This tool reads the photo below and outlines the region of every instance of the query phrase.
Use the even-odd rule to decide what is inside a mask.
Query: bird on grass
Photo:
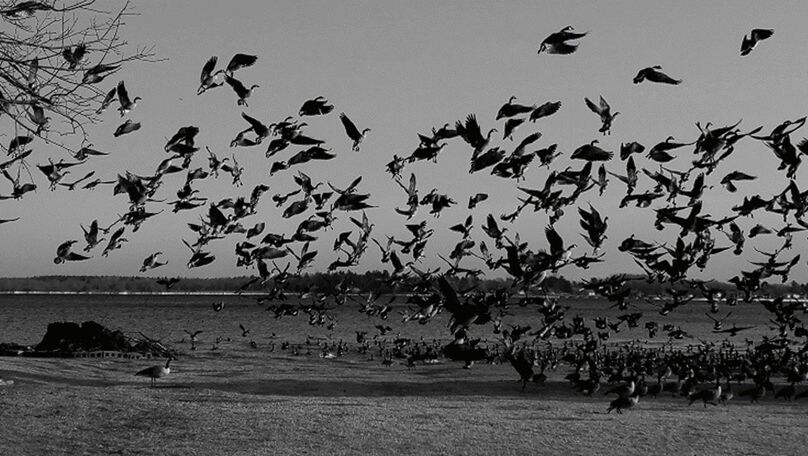
[[[607,413],[609,413],[613,410],[616,410],[618,414],[622,414],[622,411],[634,407],[639,401],[639,392],[635,392],[628,396],[621,396],[615,399],[610,403]]]
[[[149,377],[151,380],[151,386],[154,387],[155,385],[156,379],[161,378],[167,376],[170,372],[170,362],[174,359],[170,354],[167,360],[165,366],[157,365],[139,371],[134,375],[139,376]]]

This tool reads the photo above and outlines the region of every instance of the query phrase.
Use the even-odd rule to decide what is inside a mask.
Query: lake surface
[[[386,320],[359,312],[359,303],[350,301],[327,312],[337,320],[335,326],[329,330],[326,326],[310,325],[308,316],[301,311],[297,317],[274,318],[274,313],[266,311],[267,304],[258,305],[255,296],[225,295],[0,295],[0,341],[34,345],[41,340],[49,323],[61,321],[83,322],[93,320],[111,329],[119,329],[128,335],[137,336],[141,333],[180,349],[189,342],[186,331],[200,331],[198,349],[211,349],[216,339],[240,346],[247,346],[251,340],[260,345],[282,340],[300,344],[309,337],[354,343],[357,331],[367,331],[367,339],[400,337],[449,340],[451,336],[447,327],[449,316],[445,311],[428,323],[402,322],[401,313],[409,308],[402,296],[392,303],[392,310]],[[649,339],[643,324],[649,320],[679,326],[694,337],[673,341],[677,344],[700,344],[699,339],[718,342],[729,336],[712,333],[713,322],[704,314],[710,310],[705,302],[692,302],[665,316],[659,315],[658,308],[646,302],[638,302],[626,311],[609,308],[610,303],[602,299],[561,298],[558,305],[568,306],[565,322],[568,326],[575,315],[584,316],[587,325],[597,332],[592,321],[595,316],[606,316],[613,323],[618,315],[633,312],[643,312],[639,327],[629,329],[623,324],[619,333],[612,332],[609,342],[618,343],[637,339],[655,344],[667,343],[668,337],[661,329],[654,339]],[[768,313],[760,303],[741,303],[734,307],[723,306],[715,317],[724,317],[731,310],[732,314],[724,323],[724,329],[733,325],[756,327],[728,339],[737,344],[743,344],[746,338],[758,340],[764,335],[775,335]],[[543,327],[542,318],[535,307],[521,307],[513,305],[502,319],[505,330],[509,324],[530,325],[534,330]],[[493,333],[493,325],[472,326],[470,335],[495,343],[501,336]],[[389,326],[393,329],[382,337],[375,325]],[[213,310],[214,302],[224,302],[224,308],[218,312]],[[251,332],[244,338],[239,325],[244,325]],[[285,302],[294,304],[301,301],[290,299]]]

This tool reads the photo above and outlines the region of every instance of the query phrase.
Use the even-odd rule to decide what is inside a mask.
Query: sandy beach
[[[0,388],[0,453],[22,455],[57,454],[196,454],[200,455],[323,454],[547,454],[561,452],[568,454],[799,454],[808,440],[808,403],[788,403],[768,397],[757,405],[735,398],[729,405],[705,408],[680,397],[643,398],[638,406],[619,415],[605,413],[610,399],[600,394],[590,398],[575,394],[560,372],[552,373],[545,385],[530,384],[523,394],[510,365],[476,365],[469,371],[452,362],[410,368],[399,364],[386,367],[378,363],[257,352],[252,356],[229,356],[211,352],[182,356],[173,363],[172,373],[150,388],[148,379],[134,376],[134,372],[161,360],[4,358],[0,360],[0,378],[15,382]]]

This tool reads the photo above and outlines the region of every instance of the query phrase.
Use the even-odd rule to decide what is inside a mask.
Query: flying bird
[[[743,37],[740,53],[741,56],[745,56],[749,54],[757,45],[762,40],[770,38],[775,32],[771,29],[762,29],[754,28],[750,34]]]
[[[340,113],[340,119],[349,138],[353,141],[352,150],[358,152],[360,144],[365,138],[368,132],[372,130],[369,128],[365,128],[360,132],[356,126],[344,113]]]
[[[585,36],[588,33],[575,33],[573,26],[567,26],[559,31],[548,36],[541,42],[538,52],[540,55],[543,51],[549,54],[559,54],[564,55],[573,53],[577,50],[578,44],[574,44],[568,43],[568,41],[577,40]]]
[[[601,95],[597,105],[589,99],[585,97],[584,99],[586,104],[592,112],[599,115],[603,126],[598,130],[605,135],[610,134],[611,124],[615,117],[621,113],[617,112],[612,113],[610,106]]]
[[[197,95],[200,95],[206,91],[213,88],[218,87],[224,84],[224,81],[216,79],[219,74],[223,73],[223,70],[214,71],[217,61],[217,56],[211,56],[203,67],[200,77],[200,85],[197,91]]]
[[[683,80],[674,79],[662,72],[662,67],[658,65],[649,67],[640,70],[633,80],[634,84],[638,84],[645,80],[652,82],[674,85],[680,84]]]

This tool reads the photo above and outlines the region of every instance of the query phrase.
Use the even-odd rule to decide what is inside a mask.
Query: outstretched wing
[[[362,137],[361,133],[359,131],[355,125],[344,113],[340,113],[340,119],[345,129],[346,133],[350,139],[354,140],[354,141]]]
[[[200,79],[203,83],[209,78],[213,71],[217,62],[217,56],[213,56],[204,64],[201,74]]]
[[[122,106],[127,106],[131,104],[126,87],[125,89],[124,81],[120,81],[117,86],[117,93],[119,101]]]
[[[601,114],[601,108],[585,96],[585,102],[588,108],[593,112],[599,115]]]

